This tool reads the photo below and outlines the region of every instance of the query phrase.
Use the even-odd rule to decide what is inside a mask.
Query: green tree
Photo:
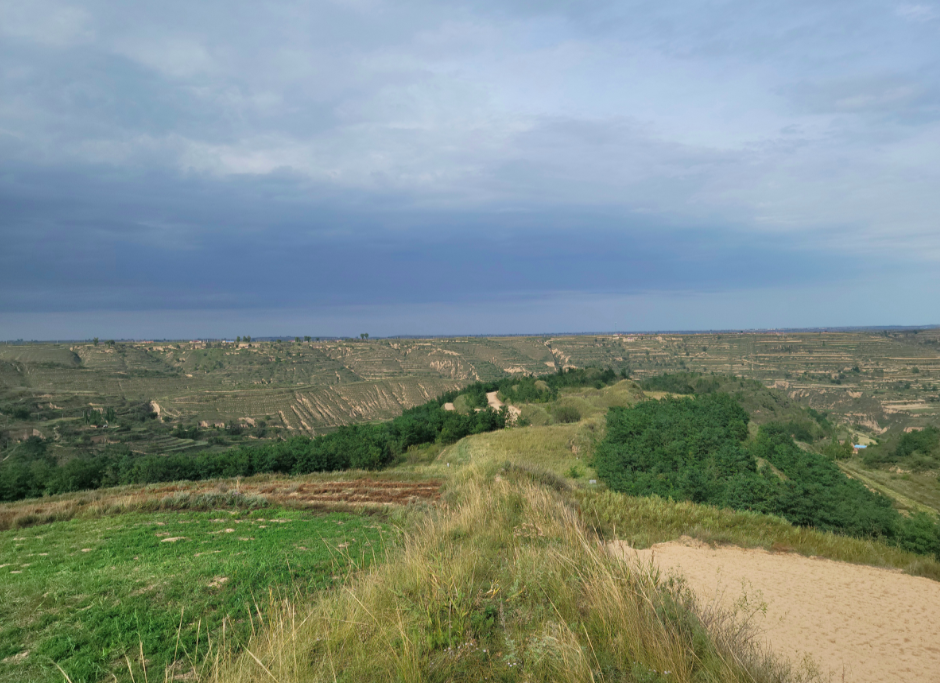
[[[360,336],[361,339],[365,340],[369,338],[369,334],[367,333],[361,333]]]
[[[94,336],[93,341],[94,346],[97,346],[99,343],[99,338]]]
[[[308,343],[311,341],[311,336],[307,335],[304,336],[304,341]]]
[[[241,336],[237,336],[236,339],[236,343],[239,344],[241,343]]]

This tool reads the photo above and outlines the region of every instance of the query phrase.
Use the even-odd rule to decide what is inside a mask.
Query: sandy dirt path
[[[499,411],[505,404],[498,399],[498,392],[495,391],[486,393],[488,404],[490,407],[497,411]],[[508,407],[509,419],[514,422],[517,417],[521,414],[521,410],[515,406],[509,405]]]
[[[895,571],[797,555],[731,547],[712,548],[692,540],[658,544],[647,550],[637,551],[618,543],[611,550],[647,563],[652,559],[663,571],[681,574],[700,600],[732,608],[744,593],[752,603],[756,599],[766,604],[766,613],[756,615],[753,622],[770,649],[798,664],[808,654],[824,674],[831,674],[834,681],[940,683],[940,582]]]

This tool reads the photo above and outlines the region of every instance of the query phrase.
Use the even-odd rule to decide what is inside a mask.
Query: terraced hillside
[[[823,412],[865,438],[876,438],[890,428],[909,429],[940,424],[940,329],[917,332],[860,332],[645,335],[358,340],[247,343],[163,342],[0,345],[0,456],[32,436],[42,438],[62,455],[120,444],[140,452],[178,452],[193,448],[224,447],[234,441],[298,433],[317,434],[352,422],[385,420],[407,408],[473,381],[596,365],[629,370],[635,379],[682,370],[739,375],[785,391],[792,399]]]
[[[561,364],[579,366],[592,364],[630,367],[635,378],[683,370],[729,374],[758,380],[787,392],[790,396],[816,409],[833,413],[842,421],[879,434],[898,421],[915,426],[937,423],[940,414],[940,330],[922,332],[846,333],[762,333],[671,335],[636,335],[551,338],[546,341]]]

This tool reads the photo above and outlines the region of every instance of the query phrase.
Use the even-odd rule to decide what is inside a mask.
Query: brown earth
[[[440,496],[441,481],[414,482],[362,479],[357,480],[309,482],[298,485],[294,483],[243,485],[239,489],[246,494],[260,495],[274,502],[281,503],[290,501],[308,504],[314,507],[322,503],[402,505],[422,500],[437,500]]]
[[[169,501],[168,509],[174,509],[172,495],[184,493],[191,496],[237,492],[246,496],[261,496],[273,504],[303,509],[373,509],[390,505],[404,505],[424,501],[435,501],[440,498],[441,482],[437,480],[411,481],[362,479],[315,481],[280,480],[260,482],[201,482],[172,484],[150,487],[131,492],[95,491],[54,500],[32,500],[0,505],[0,530],[61,521],[84,515],[112,514],[160,507],[162,502]]]
[[[489,407],[498,412],[505,404],[502,401],[498,399],[498,392],[494,391],[486,394]],[[521,410],[515,406],[509,405],[508,408],[509,418],[510,422],[514,422],[519,415],[521,415]]]
[[[730,609],[743,606],[742,597],[750,608],[765,606],[750,618],[760,637],[771,650],[797,663],[811,657],[822,673],[834,679],[864,683],[899,681],[914,683],[940,683],[940,583],[890,570],[798,555],[732,547],[713,548],[687,538],[636,551],[623,544],[612,544],[613,551],[683,577],[701,602]]]

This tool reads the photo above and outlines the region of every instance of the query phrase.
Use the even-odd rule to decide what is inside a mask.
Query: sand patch
[[[680,541],[655,545],[649,550],[634,551],[624,544],[612,544],[616,552],[647,562],[652,561],[663,570],[682,575],[700,600],[731,608],[745,593],[749,601],[757,599],[766,604],[766,612],[753,617],[762,639],[776,652],[797,664],[808,654],[825,674],[831,674],[834,679],[860,682],[900,681],[921,683],[940,682],[940,583],[890,570],[797,555],[731,547],[711,548],[700,543]]]
[[[493,391],[486,394],[489,407],[496,411],[498,411],[503,408],[505,404],[500,400],[498,398],[498,392]],[[514,422],[521,413],[522,410],[510,404],[507,409],[509,416],[509,421]]]
[[[183,540],[189,540],[185,538],[187,537],[170,537],[166,538],[162,538],[161,543],[170,543],[177,542]]]

